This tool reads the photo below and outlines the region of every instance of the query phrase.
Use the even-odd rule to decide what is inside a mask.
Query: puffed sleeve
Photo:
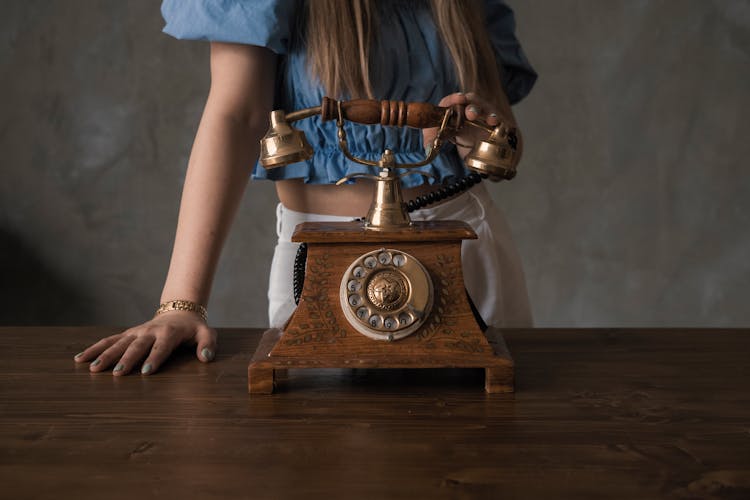
[[[290,38],[294,24],[295,0],[163,0],[161,8],[162,15],[166,23],[164,32],[178,39],[199,40],[239,43],[266,47],[278,54],[284,54],[288,52]]]
[[[515,104],[524,98],[531,90],[537,78],[537,74],[530,64],[515,34],[515,17],[512,9],[501,0],[487,0],[485,7],[488,33],[501,71],[502,84],[511,104]]]

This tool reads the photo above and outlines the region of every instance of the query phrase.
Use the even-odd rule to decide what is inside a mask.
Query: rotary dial
[[[399,250],[382,248],[362,255],[351,264],[342,278],[340,293],[341,304],[347,319],[356,330],[372,339],[392,341],[403,338],[414,332],[423,324],[431,309],[433,296],[433,287],[428,272],[416,258]]]

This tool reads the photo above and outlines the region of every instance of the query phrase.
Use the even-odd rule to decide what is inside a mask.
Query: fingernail
[[[76,359],[80,358],[84,353],[85,352],[81,352],[77,354],[73,357]]]
[[[149,363],[145,363],[147,364],[144,364],[141,370],[142,375],[143,374],[147,374],[150,373],[152,369],[152,365]]]
[[[94,367],[98,366],[101,362],[101,360],[99,359],[97,359],[91,363],[91,366]]]
[[[478,114],[478,109],[476,106],[472,105],[471,105],[467,107],[467,111]]]
[[[428,156],[431,154],[432,150],[432,146],[431,145],[428,145],[424,146],[425,155]]]
[[[114,372],[119,372],[123,370],[124,369],[124,365],[122,363],[118,363],[120,364],[117,364],[113,371]]]
[[[214,359],[214,355],[213,351],[207,348],[203,348],[201,352],[201,356],[206,360],[208,361],[212,361]]]
[[[495,113],[491,113],[490,112],[489,117],[496,118],[498,115]]]

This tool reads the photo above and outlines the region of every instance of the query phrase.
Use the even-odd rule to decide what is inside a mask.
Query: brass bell
[[[392,151],[386,148],[379,164],[381,171],[376,181],[376,192],[365,219],[367,229],[378,230],[391,229],[410,226],[411,222],[402,196],[400,176],[395,173],[394,167],[395,163]]]
[[[508,141],[508,131],[505,127],[499,126],[494,128],[487,140],[477,142],[474,147],[465,158],[465,163],[470,169],[482,174],[486,174],[490,180],[496,181],[504,179],[512,179],[515,175],[514,159],[515,153],[514,149]]]
[[[287,165],[293,163],[310,159],[313,154],[313,150],[302,132],[290,126],[283,110],[276,110],[271,112],[269,129],[260,143],[261,148],[260,161],[263,167],[268,169]]]

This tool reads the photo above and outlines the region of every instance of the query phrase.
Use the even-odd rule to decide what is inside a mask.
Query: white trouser
[[[495,206],[484,185],[480,184],[453,199],[433,207],[423,208],[409,215],[414,220],[461,220],[469,224],[477,234],[478,240],[463,240],[461,251],[464,279],[467,290],[478,311],[487,325],[498,327],[532,327],[532,316],[520,257],[512,240],[509,227],[503,215]],[[297,224],[308,221],[350,221],[349,217],[302,213],[291,210],[279,203],[277,207],[277,230],[278,240],[272,261],[268,290],[270,327],[282,327],[295,309],[292,280],[295,255],[299,244],[291,242],[291,236]]]

